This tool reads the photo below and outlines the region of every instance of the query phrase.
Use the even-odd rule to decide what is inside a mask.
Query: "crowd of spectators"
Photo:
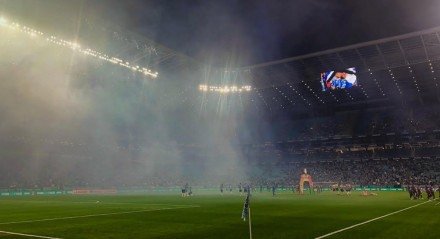
[[[33,182],[27,181],[16,181],[8,185],[2,185],[2,188],[16,189],[21,188],[39,189],[46,188],[55,188],[59,189],[80,187],[137,187],[151,189],[174,187],[178,187],[187,183],[197,187],[214,188],[223,183],[233,185],[234,189],[239,183],[268,187],[274,186],[289,188],[298,185],[301,173],[306,169],[316,184],[328,186],[334,184],[349,184],[359,186],[373,186],[402,187],[408,185],[426,185],[431,183],[440,184],[440,158],[409,158],[403,159],[376,160],[372,159],[356,160],[334,160],[310,162],[281,162],[273,164],[260,164],[255,162],[240,174],[225,177],[190,174],[175,175],[166,173],[146,175],[135,180],[118,179],[116,174],[114,179],[100,182],[89,182],[79,179],[64,181],[48,179]]]
[[[326,116],[295,120],[283,124],[282,127],[274,127],[274,137],[268,140],[282,141],[295,140],[310,140],[322,138],[329,138],[337,136],[347,136],[352,137],[362,135],[373,135],[388,134],[392,133],[397,134],[403,134],[421,132],[431,132],[435,130],[440,130],[440,110],[435,107],[424,107],[417,109],[389,109],[361,111],[341,112],[331,116]]]
[[[331,161],[321,162],[283,163],[276,167],[279,171],[274,176],[270,171],[274,171],[273,167],[260,175],[255,175],[254,180],[259,184],[273,184],[286,186],[298,184],[300,176],[305,168],[312,177],[314,181],[325,185],[336,184],[349,184],[361,186],[382,186],[401,187],[404,185],[426,185],[430,183],[440,183],[440,167],[439,158],[429,158],[425,159],[365,160]]]
[[[306,168],[316,182],[329,183],[347,183],[363,186],[392,186],[399,187],[412,184],[423,185],[431,183],[440,184],[440,115],[438,110],[417,109],[410,113],[392,111],[371,113],[368,117],[359,112],[353,115],[343,114],[333,117],[303,120],[294,124],[298,130],[292,134],[293,140],[243,145],[240,159],[245,166],[233,174],[227,172],[216,175],[206,175],[206,169],[210,166],[203,163],[203,156],[187,162],[192,171],[184,170],[178,172],[167,169],[161,171],[144,173],[138,172],[131,178],[132,169],[123,170],[116,164],[124,165],[123,159],[110,161],[115,164],[113,176],[100,179],[83,177],[82,171],[60,172],[54,164],[73,161],[92,162],[94,157],[101,157],[101,154],[89,154],[90,150],[95,152],[97,148],[86,143],[79,143],[73,140],[58,140],[25,138],[21,137],[2,138],[0,143],[10,150],[17,145],[31,146],[38,145],[50,145],[52,149],[50,156],[51,160],[41,160],[41,152],[39,160],[47,163],[47,171],[20,180],[19,173],[13,174],[6,167],[14,168],[14,164],[4,165],[4,169],[0,175],[0,188],[36,188],[53,187],[57,188],[74,187],[128,187],[135,186],[147,188],[178,187],[187,183],[201,187],[217,187],[222,183],[235,186],[242,182],[265,186],[276,185],[284,187],[290,187],[297,184],[301,173]],[[127,147],[100,145],[99,149],[116,158],[130,156],[130,149],[142,150],[141,146]],[[23,158],[26,154],[11,153],[10,158],[18,157]],[[195,150],[190,147],[182,147],[180,151]],[[25,161],[21,159],[12,161],[18,164]],[[203,154],[204,149],[198,146],[197,150]],[[75,155],[72,159],[62,154]],[[131,163],[136,169],[136,161]],[[59,169],[65,169],[62,164]]]

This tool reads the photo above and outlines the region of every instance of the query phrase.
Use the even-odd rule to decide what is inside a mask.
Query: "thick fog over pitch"
[[[236,120],[236,111],[227,107],[226,96],[217,98],[219,104],[212,107],[193,99],[200,94],[197,90],[197,82],[206,75],[207,70],[191,72],[190,77],[198,80],[188,83],[188,75],[183,79],[175,79],[165,74],[157,79],[93,57],[77,50],[46,40],[51,34],[44,32],[43,36],[25,33],[6,26],[14,21],[11,15],[4,15],[0,41],[2,85],[0,91],[1,127],[1,181],[3,187],[84,186],[97,187],[166,184],[162,181],[182,179],[179,184],[195,180],[209,182],[220,178],[231,180],[247,180],[241,161],[241,152],[234,147],[236,134],[239,124]],[[78,45],[89,44],[78,40]],[[20,21],[20,26],[27,24]]]
[[[130,183],[141,182],[149,177],[162,177],[166,176],[209,177],[222,176],[226,178],[243,177],[243,170],[239,169],[240,154],[233,147],[237,124],[223,108],[210,110],[201,105],[181,104],[188,96],[181,95],[185,90],[184,85],[168,84],[164,78],[153,80],[138,73],[87,56],[72,50],[54,45],[37,36],[33,37],[7,29],[0,29],[2,36],[0,42],[1,46],[2,84],[0,96],[2,147],[2,182],[13,181],[36,182],[40,181],[45,184],[49,181],[56,183],[64,182],[74,184],[124,184],[126,180]],[[181,151],[181,147],[192,147],[197,152],[200,144],[211,149],[203,161],[191,158],[200,156],[185,155]]]
[[[308,23],[316,17],[325,18],[324,22],[339,23],[341,15],[336,14],[342,7],[331,6],[325,1],[313,1],[309,4],[302,3],[268,4],[257,1],[250,10],[243,6],[238,10],[229,8],[223,3],[211,5],[203,1],[197,6],[190,4],[175,14],[166,15],[171,6],[157,7],[158,3],[143,4],[130,0],[127,8],[119,9],[117,2],[83,1],[0,1],[0,13],[3,19],[0,28],[0,148],[0,186],[7,187],[18,185],[22,187],[45,186],[117,186],[162,183],[161,180],[183,179],[180,184],[195,180],[214,184],[223,180],[233,182],[248,180],[249,167],[240,144],[251,143],[255,134],[270,135],[270,128],[259,128],[257,121],[266,116],[249,114],[249,103],[242,94],[225,94],[198,91],[199,85],[247,85],[253,82],[246,72],[238,73],[232,70],[238,66],[310,52],[315,49],[305,47],[307,34],[316,36],[311,41],[317,43],[317,51],[328,47],[328,35],[321,37],[319,33],[329,29],[308,29]],[[194,57],[203,66],[195,70],[175,70],[172,74],[157,64],[158,77],[154,78],[68,47],[64,47],[47,40],[52,35],[98,50],[113,57],[112,40],[100,32],[103,25],[115,25],[141,33],[161,43]],[[14,21],[45,32],[45,37],[24,33],[4,26]],[[114,57],[135,59],[144,58],[146,64],[139,67],[150,67],[147,54],[118,50]],[[78,38],[78,34],[85,25],[91,29],[96,28],[94,42]],[[358,36],[352,32],[350,40],[338,39],[336,44],[354,43],[363,37],[363,32]],[[282,32],[279,21],[284,21],[292,32]],[[241,22],[252,22],[258,16],[264,16],[252,27]],[[145,9],[145,14],[130,12],[137,7]],[[431,18],[424,18],[423,29],[431,24]],[[281,9],[290,9],[277,17],[273,13]],[[283,38],[283,34],[290,36],[293,47]],[[189,28],[181,27],[177,19],[182,19]],[[417,24],[410,22],[408,29],[415,30]],[[297,42],[292,36],[302,30]],[[389,33],[377,32],[376,36],[385,37]],[[296,21],[289,22],[291,15],[297,16]],[[112,37],[125,38],[115,33]],[[157,54],[153,48],[149,54]],[[272,13],[264,12],[271,7]],[[252,14],[242,14],[249,10]]]

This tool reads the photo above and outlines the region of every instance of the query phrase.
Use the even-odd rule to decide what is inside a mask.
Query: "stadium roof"
[[[307,109],[344,107],[349,106],[357,106],[366,107],[374,105],[378,106],[401,104],[419,104],[440,103],[439,85],[440,81],[440,27],[430,29],[378,40],[333,49],[295,57],[245,67],[240,70],[250,72],[255,92],[252,98],[270,111],[283,110],[303,111]],[[353,89],[329,91],[323,92],[320,81],[320,72],[337,69],[345,69],[350,67],[356,67],[360,86]]]
[[[406,34],[294,57],[233,69],[225,69],[230,72],[238,72],[244,80],[249,79],[254,91],[246,97],[261,110],[300,113],[315,111],[333,111],[339,108],[369,107],[401,104],[427,104],[439,102],[438,80],[440,47],[438,32],[440,27]],[[18,16],[25,23],[30,23],[56,34],[71,36],[88,43],[102,51],[159,71],[160,75],[187,72],[186,77],[193,78],[198,75],[192,73],[202,68],[205,62],[201,62],[162,45],[140,34],[134,32],[136,28],[125,28],[97,16],[85,14],[81,17],[74,13],[50,10],[52,5],[59,7],[55,1],[49,3],[42,1],[29,6],[25,4],[19,4],[15,1],[2,1],[0,6],[14,17]],[[322,92],[319,76],[322,71],[350,67],[357,67],[360,87],[352,89]],[[196,79],[185,81],[189,88],[197,89]],[[407,2],[407,6],[413,6],[412,2]],[[48,12],[55,15],[45,17]],[[366,32],[362,35],[375,35]],[[177,35],[169,35],[170,39]],[[63,4],[71,3],[64,0]],[[138,11],[143,12],[145,7]]]
[[[83,6],[74,1],[34,1],[30,2],[20,1],[0,1],[0,16],[23,25],[72,41],[74,40],[85,47],[90,47],[108,55],[117,57],[149,68],[161,72],[171,72],[182,69],[197,69],[201,64],[190,57],[163,45],[143,35],[94,14],[88,13],[83,13]]]

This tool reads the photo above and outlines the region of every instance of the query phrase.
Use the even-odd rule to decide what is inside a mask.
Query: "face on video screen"
[[[357,81],[356,70],[354,67],[343,70],[332,70],[321,73],[321,83],[323,91],[339,89],[347,89],[357,85]]]

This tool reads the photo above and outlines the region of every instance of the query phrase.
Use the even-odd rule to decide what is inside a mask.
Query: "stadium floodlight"
[[[206,92],[216,92],[224,94],[231,93],[251,92],[251,86],[247,85],[241,86],[232,85],[234,86],[215,86],[203,85],[199,85],[199,91]]]
[[[199,90],[202,91],[208,91],[208,86],[206,85],[199,85]]]
[[[154,72],[149,69],[135,65],[127,61],[124,61],[115,57],[108,56],[108,55],[89,48],[85,48],[81,46],[78,42],[69,41],[59,38],[55,36],[50,36],[42,32],[19,24],[15,22],[10,22],[3,17],[0,17],[0,25],[8,28],[12,30],[21,32],[26,34],[31,37],[42,36],[46,36],[46,40],[51,43],[59,46],[69,48],[74,51],[82,53],[85,55],[100,59],[132,70],[133,71],[138,72],[146,76],[153,78],[158,78],[158,72]]]

